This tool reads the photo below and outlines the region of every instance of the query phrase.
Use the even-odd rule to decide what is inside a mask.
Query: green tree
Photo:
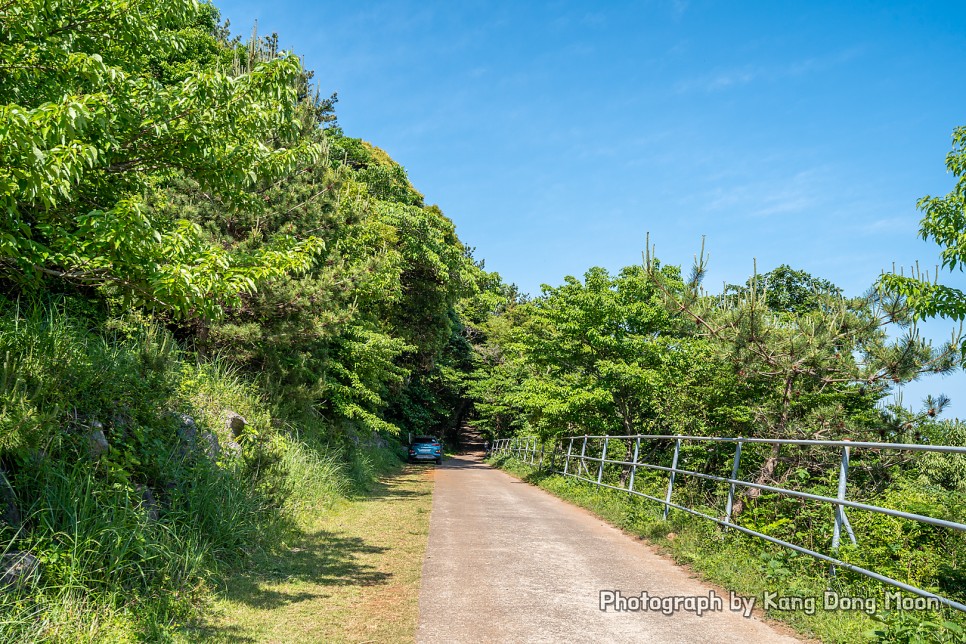
[[[958,338],[936,347],[920,336],[914,323],[913,313],[904,297],[888,297],[873,288],[865,297],[845,298],[835,286],[801,271],[782,271],[793,280],[773,280],[768,285],[758,274],[751,277],[746,288],[716,296],[705,295],[699,288],[706,266],[703,256],[697,259],[689,287],[683,291],[668,283],[650,256],[646,262],[652,281],[664,293],[669,309],[689,316],[695,322],[695,333],[714,344],[719,362],[731,368],[733,384],[739,386],[730,402],[717,413],[724,419],[730,417],[732,433],[770,438],[887,440],[899,442],[916,440],[910,425],[891,423],[888,411],[882,412],[876,405],[896,386],[916,379],[926,373],[947,373],[956,367]],[[762,462],[755,481],[764,484],[795,467],[816,467],[807,451],[790,448],[774,445]],[[751,489],[745,496],[755,498],[759,492]],[[890,330],[898,330],[898,337],[890,338]]]
[[[946,166],[956,179],[953,190],[943,197],[925,196],[919,200],[917,206],[924,214],[920,223],[919,236],[924,240],[932,240],[942,248],[940,255],[942,268],[950,271],[963,270],[966,265],[966,127],[957,127],[953,133],[953,148],[946,157]],[[928,272],[920,271],[917,265],[910,276],[892,273],[884,274],[879,281],[882,287],[907,299],[915,315],[919,318],[940,316],[958,320],[966,319],[966,295],[959,289],[938,283],[938,273],[930,279]]]
[[[81,284],[109,287],[142,304],[182,313],[197,311],[213,314],[264,279],[309,267],[320,247],[318,238],[279,237],[248,253],[230,253],[208,241],[197,226],[166,207],[161,185],[180,175],[195,181],[207,197],[239,212],[259,210],[263,205],[253,188],[274,182],[321,158],[323,148],[300,136],[298,88],[304,75],[296,55],[280,55],[234,74],[218,63],[218,49],[231,56],[228,46],[219,40],[215,10],[194,0],[145,0],[134,7],[122,0],[73,0],[52,4],[39,0],[17,0],[0,5],[0,204],[5,214],[0,226],[0,276],[28,288],[53,277]]]
[[[787,265],[783,264],[767,273],[749,279],[744,286],[729,285],[725,290],[725,294],[745,295],[754,287],[761,291],[765,306],[775,312],[798,313],[815,310],[820,307],[823,295],[841,295],[841,290],[829,281],[821,278],[817,278],[804,271],[796,270]]]
[[[676,416],[669,412],[679,393],[685,391],[693,353],[689,340],[681,334],[682,327],[669,313],[641,267],[627,267],[614,277],[601,268],[591,268],[582,281],[569,276],[561,287],[545,287],[541,298],[513,307],[491,325],[492,345],[481,349],[489,373],[474,385],[478,408],[492,428],[508,429],[500,416],[512,417],[512,406],[520,409],[532,428],[547,436],[580,431],[630,434],[660,430],[674,424]],[[663,269],[668,281],[680,280],[674,268]]]

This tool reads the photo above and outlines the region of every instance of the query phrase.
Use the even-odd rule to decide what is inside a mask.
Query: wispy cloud
[[[917,229],[918,222],[916,218],[911,216],[896,216],[892,217],[886,217],[877,219],[862,226],[863,231],[870,234],[881,233],[905,232]]]
[[[687,10],[689,6],[689,0],[671,0],[671,11],[672,17],[676,20],[681,18]]]
[[[820,71],[842,64],[857,57],[863,50],[859,47],[854,47],[822,57],[811,57],[778,65],[747,65],[717,70],[701,75],[679,81],[674,88],[677,93],[702,92],[716,92],[748,84],[757,81],[767,81],[772,82]]]
[[[750,83],[762,75],[763,69],[747,66],[745,67],[718,71],[708,74],[679,81],[674,87],[675,93],[706,92],[715,92]]]
[[[784,178],[771,177],[767,180],[719,187],[708,192],[705,197],[705,210],[710,211],[736,211],[750,217],[768,218],[772,216],[799,213],[815,206],[818,202],[818,185],[822,173],[821,169],[809,169]]]

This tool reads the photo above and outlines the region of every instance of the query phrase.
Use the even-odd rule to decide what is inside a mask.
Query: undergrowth
[[[182,350],[169,333],[142,318],[96,319],[97,311],[77,310],[78,302],[66,300],[27,307],[13,302],[0,307],[0,470],[9,482],[4,521],[0,523],[0,545],[7,556],[28,552],[40,563],[35,572],[0,592],[0,641],[98,642],[169,641],[196,619],[205,599],[222,579],[243,568],[256,555],[289,542],[302,514],[320,511],[341,498],[364,493],[377,476],[398,463],[396,443],[342,432],[343,440],[334,442],[321,422],[294,425],[276,417],[276,402],[222,359],[200,361]],[[232,411],[248,421],[240,436],[233,435],[225,420]],[[96,450],[96,433],[102,433],[107,449]],[[19,518],[6,515],[12,504]],[[214,438],[220,447],[216,454],[210,446]]]

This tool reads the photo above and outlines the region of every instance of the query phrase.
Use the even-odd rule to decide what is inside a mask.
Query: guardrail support
[[[583,442],[581,452],[581,467],[583,472],[587,471],[586,463],[585,459],[586,451],[588,436],[584,434],[583,438]]]
[[[842,528],[844,526],[849,537],[853,544],[856,544],[856,539],[853,531],[845,512],[845,508],[841,505],[836,505],[834,514],[835,520],[833,531],[832,547],[835,551],[839,548]],[[842,450],[839,473],[838,490],[837,498],[845,501],[850,452],[849,446],[845,446]]]
[[[573,439],[571,436],[569,443],[568,450],[566,456],[564,469],[563,473],[565,476],[568,475],[569,463],[573,447]]]
[[[676,439],[670,474],[663,513],[663,519],[666,521],[669,513],[673,487],[677,466],[678,464],[681,441],[682,440]]]
[[[605,437],[602,452],[597,479],[598,484],[602,482],[602,478],[604,466],[606,458],[608,445],[609,441],[609,437]]]
[[[633,491],[634,487],[634,483],[639,455],[640,441],[640,437],[637,437],[635,441],[634,453],[633,458],[633,463],[630,474],[629,481],[628,490]]]
[[[729,489],[726,507],[725,523],[730,525],[731,521],[735,489],[735,483],[731,483]],[[739,472],[740,460],[742,444],[741,441],[737,441],[731,477],[732,480],[736,480]]]

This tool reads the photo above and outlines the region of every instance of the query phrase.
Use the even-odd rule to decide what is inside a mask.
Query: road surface
[[[421,584],[417,643],[491,642],[653,642],[790,643],[799,641],[752,617],[731,610],[729,595],[691,578],[686,571],[654,553],[650,548],[585,511],[489,466],[472,456],[459,456],[437,468],[429,537]],[[599,610],[601,591],[619,591],[623,598],[638,598],[646,590],[653,609],[620,612]],[[673,596],[722,600],[723,606],[696,616],[699,599],[673,600]],[[669,606],[672,601],[684,602],[672,616],[663,615],[658,606]]]

